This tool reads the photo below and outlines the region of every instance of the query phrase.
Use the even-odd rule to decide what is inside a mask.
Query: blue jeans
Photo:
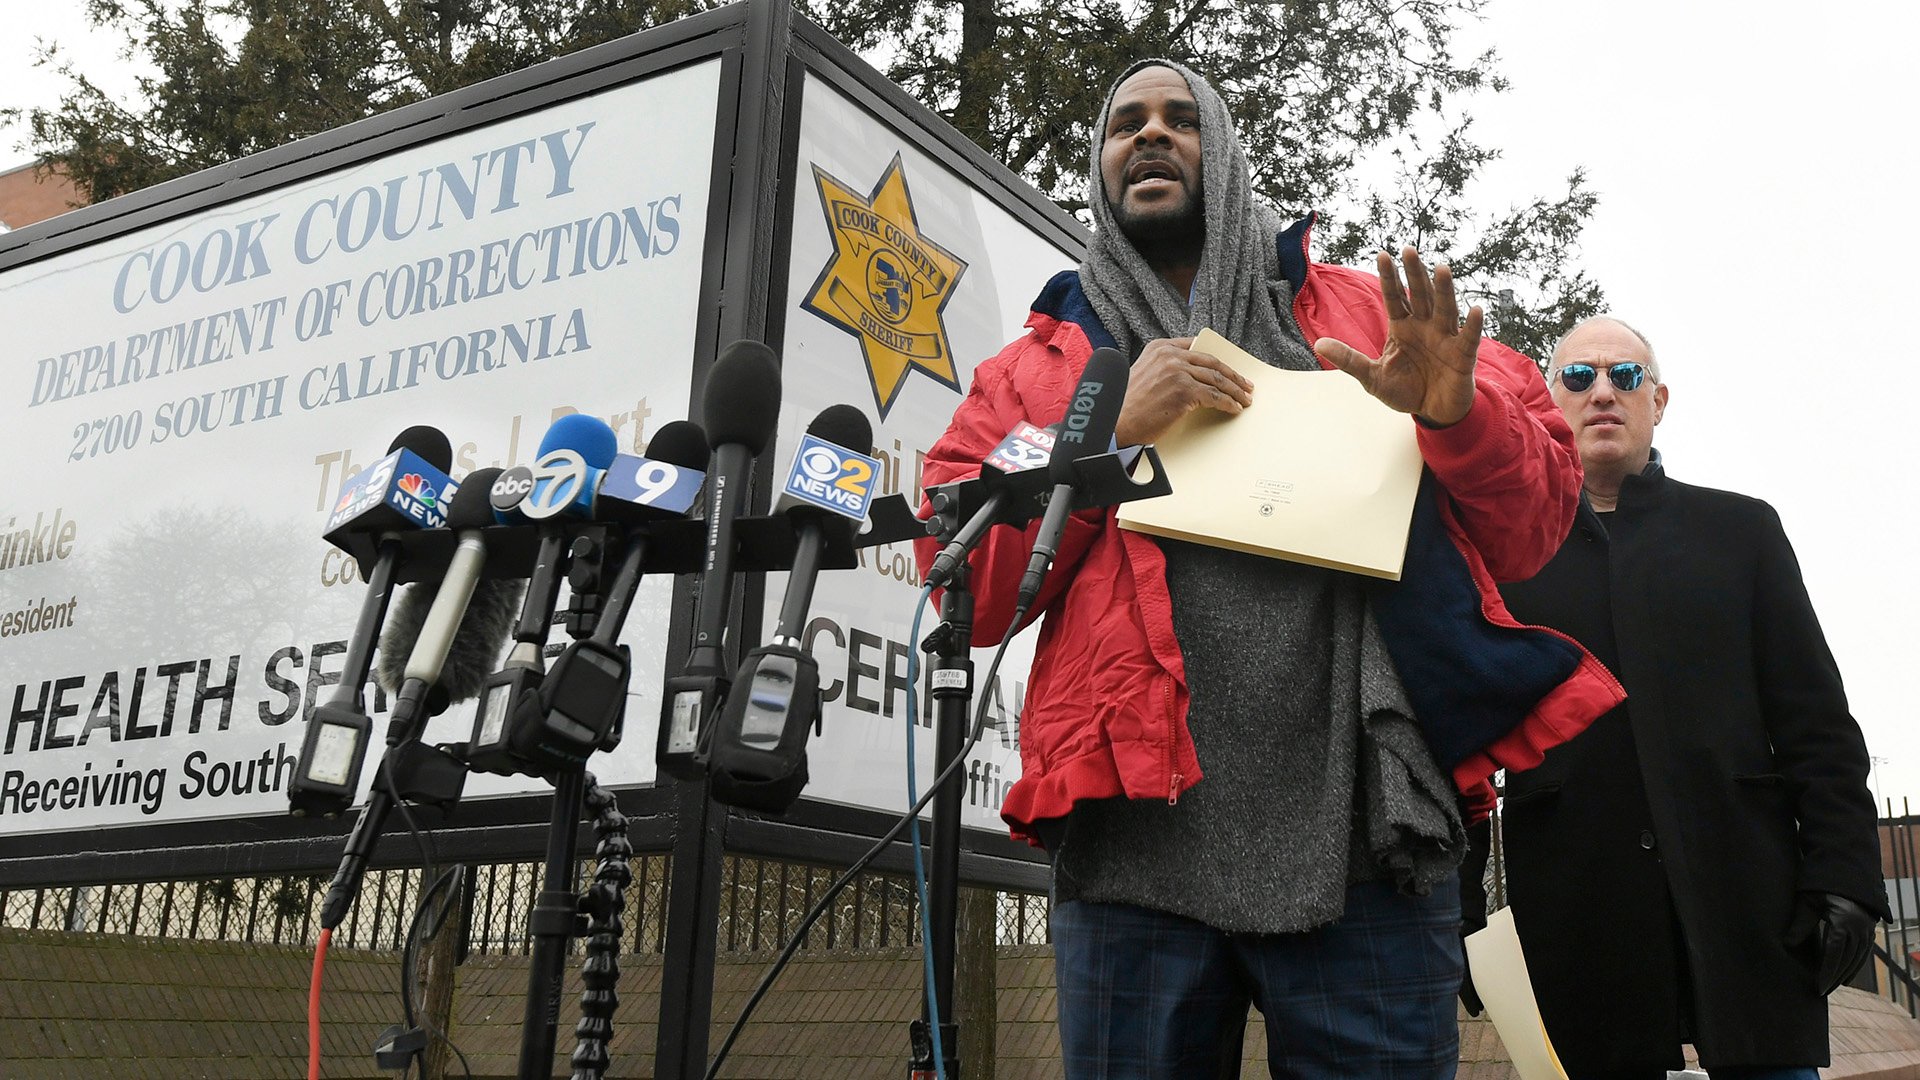
[[[1457,892],[1447,887],[1423,898],[1404,896],[1383,882],[1350,886],[1344,917],[1330,926],[1299,934],[1228,934],[1187,918],[1127,905],[1074,901],[1055,905],[1052,918],[1062,1053],[1067,1080],[1189,1080],[1238,1075],[1242,1032],[1249,1003],[1259,1008],[1266,1021],[1270,1072],[1275,1079],[1344,1080],[1354,1077],[1439,1080],[1454,1077],[1459,1057],[1455,1003],[1463,968]]]

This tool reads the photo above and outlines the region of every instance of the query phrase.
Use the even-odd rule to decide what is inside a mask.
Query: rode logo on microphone
[[[783,493],[806,503],[859,521],[865,518],[879,461],[809,434],[804,436],[788,474]]]
[[[1061,440],[1078,444],[1086,441],[1086,429],[1091,423],[1091,415],[1096,408],[1104,384],[1097,382],[1082,382],[1069,410],[1063,421],[1063,429],[1059,436]]]

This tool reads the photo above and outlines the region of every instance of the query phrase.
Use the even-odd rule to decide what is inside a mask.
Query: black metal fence
[[[1880,993],[1905,1006],[1911,1015],[1920,1016],[1920,1001],[1916,1001],[1914,987],[1920,983],[1920,894],[1920,823],[1912,814],[1909,800],[1903,798],[1896,816],[1892,799],[1886,800],[1885,815],[1879,823],[1882,871],[1893,920],[1881,926],[1874,966],[1887,969],[1876,973]]]
[[[304,946],[317,940],[319,904],[328,880],[319,876],[270,876],[0,891],[0,927]],[[768,859],[728,857],[724,872],[719,945],[726,953],[780,950],[840,871]],[[911,878],[869,873],[856,878],[809,933],[804,949],[852,951],[910,947],[919,944],[919,904]],[[526,919],[540,884],[540,863],[520,862],[475,866],[466,895],[466,939],[472,952],[524,955],[532,946]],[[394,949],[402,947],[423,883],[418,869],[370,870],[352,912],[333,937],[335,947]],[[631,857],[623,951],[630,955],[664,953],[669,858],[664,854]],[[998,940],[1003,944],[1047,944],[1048,897],[1003,891],[998,898]],[[582,863],[580,881],[590,880],[592,863]]]

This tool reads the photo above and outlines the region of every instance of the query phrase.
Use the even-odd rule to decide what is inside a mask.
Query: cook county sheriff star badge
[[[880,416],[884,420],[912,369],[916,368],[947,387],[961,391],[942,312],[967,264],[920,233],[900,157],[897,153],[871,194],[865,197],[815,165],[813,170],[835,251],[802,306],[859,338]]]

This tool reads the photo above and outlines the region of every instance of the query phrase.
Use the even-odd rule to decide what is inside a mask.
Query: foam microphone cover
[[[524,583],[521,579],[483,579],[478,582],[453,639],[433,697],[456,702],[477,696],[494,668],[519,615]],[[380,643],[375,670],[376,682],[390,694],[398,694],[405,670],[440,584],[425,581],[406,586],[391,609]],[[495,520],[487,493],[502,470],[485,468],[467,475],[449,506],[447,528],[457,532],[487,527]]]
[[[764,450],[776,427],[781,399],[781,374],[779,362],[772,349],[757,341],[739,340],[725,347],[711,370],[704,389],[702,412],[710,445],[742,444],[756,457]]]
[[[665,462],[684,468],[704,471],[709,464],[710,448],[707,436],[698,425],[684,420],[676,420],[663,425],[647,444],[645,456],[652,460]]]
[[[571,449],[578,453],[590,468],[604,470],[610,466],[618,450],[618,439],[612,428],[596,417],[576,413],[564,416],[553,422],[539,444],[537,456],[543,456],[556,449]]]
[[[866,454],[872,450],[872,425],[867,416],[856,407],[845,404],[835,404],[820,412],[806,430],[808,434],[857,453]],[[842,530],[851,537],[860,527],[860,523],[842,515],[813,509],[812,514],[821,519],[823,526],[830,530]]]
[[[388,454],[404,449],[411,451],[436,469],[444,473],[449,470],[452,459],[452,451],[448,437],[438,429],[427,425],[418,425],[407,428],[397,435],[388,447]]]
[[[1114,348],[1099,348],[1091,355],[1071,399],[1049,463],[1051,480],[1057,484],[1071,484],[1077,479],[1075,465],[1079,458],[1107,453],[1124,400],[1130,367],[1124,355]]]
[[[806,430],[808,434],[861,454],[868,454],[872,448],[872,425],[867,416],[856,407],[845,404],[836,404],[820,412]]]

